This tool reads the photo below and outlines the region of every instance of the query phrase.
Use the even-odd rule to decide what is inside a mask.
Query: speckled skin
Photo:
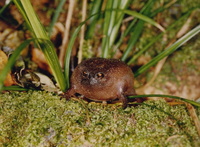
[[[127,100],[126,96],[132,95],[136,95],[134,88],[134,76],[132,70],[123,62],[119,60],[115,59],[93,58],[86,60],[79,64],[75,69],[71,77],[71,88],[66,92],[65,96],[68,97],[75,96],[76,93],[83,95],[85,98],[96,101],[111,101],[117,99],[118,99],[123,103],[123,107],[127,107]]]

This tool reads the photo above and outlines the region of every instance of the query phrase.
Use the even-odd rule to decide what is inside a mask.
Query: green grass
[[[200,32],[200,25],[197,26],[182,37],[173,44],[167,48],[165,50],[155,57],[148,63],[140,68],[136,71],[135,76],[136,77],[151,67],[157,63],[165,57],[168,56],[178,49],[178,48],[192,38]]]
[[[85,39],[89,39],[92,40],[92,36],[95,36],[96,26],[100,24],[101,26],[100,32],[101,32],[103,37],[100,44],[101,50],[101,56],[105,58],[112,58],[116,52],[118,47],[122,45],[124,38],[129,37],[129,41],[127,43],[127,47],[124,51],[122,55],[121,60],[125,61],[130,65],[134,63],[141,55],[148,51],[149,48],[152,48],[155,43],[161,38],[164,33],[162,33],[157,37],[150,42],[147,46],[140,50],[135,54],[134,48],[137,46],[141,36],[147,24],[151,24],[162,31],[170,31],[167,33],[170,33],[172,27],[164,28],[153,19],[159,13],[161,13],[169,9],[174,3],[169,2],[165,3],[162,7],[154,8],[156,2],[155,0],[151,0],[144,4],[139,13],[129,8],[133,3],[129,0],[121,2],[122,1],[115,1],[111,0],[106,3],[95,0],[90,4],[89,17],[77,27],[71,36],[67,49],[65,59],[64,75],[58,61],[58,60],[53,43],[50,40],[48,34],[38,18],[29,0],[24,1],[13,0],[14,3],[20,11],[34,39],[35,44],[42,50],[53,73],[55,79],[61,90],[64,91],[70,87],[69,79],[70,77],[69,73],[71,52],[80,30],[83,25],[86,24],[88,29],[87,28]],[[172,54],[176,50],[183,44],[199,33],[199,26],[196,26],[196,28],[192,30],[186,35],[178,40],[171,46],[164,51],[160,53],[155,57],[147,64],[137,70],[135,74],[136,77],[144,72],[161,60],[165,57]],[[63,0],[58,3],[58,6],[55,12],[51,23],[49,27],[49,34],[51,34],[54,25],[58,18],[64,4],[65,0]],[[121,34],[120,28],[124,19],[130,16],[134,17],[134,20],[127,24],[127,28],[124,33]],[[196,10],[200,6],[194,7],[196,8],[191,8],[185,12],[187,17],[191,12]],[[177,21],[178,22],[182,21],[184,25],[184,21],[181,16]],[[2,14],[5,10],[4,6],[0,11]],[[171,26],[177,27],[176,22]],[[2,78],[1,80],[1,86],[2,84]],[[8,71],[7,69],[4,70]]]
[[[44,54],[47,61],[59,86],[62,91],[65,91],[67,87],[65,78],[58,60],[57,54],[56,53],[55,48],[48,35],[44,27],[39,20],[30,2],[30,0],[25,0],[21,1],[17,0],[12,0],[20,11],[28,26],[28,27],[32,34],[32,38],[38,38],[34,40],[37,46],[41,49]]]

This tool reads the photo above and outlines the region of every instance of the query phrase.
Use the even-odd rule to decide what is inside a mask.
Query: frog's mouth
[[[97,79],[96,79],[92,77],[91,79],[90,77],[90,85],[94,85],[98,83]]]

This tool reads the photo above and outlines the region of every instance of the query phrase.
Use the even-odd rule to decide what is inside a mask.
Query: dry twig
[[[64,35],[62,42],[61,48],[60,50],[59,59],[61,66],[62,68],[64,64],[63,63],[66,51],[67,44],[69,39],[69,33],[71,22],[73,11],[75,7],[76,1],[77,0],[69,0],[69,8],[65,24],[65,28]]]
[[[191,104],[187,103],[184,104],[186,105],[191,118],[193,121],[196,127],[197,131],[197,132],[200,138],[200,122],[197,115],[195,110],[193,106]]]
[[[84,40],[85,26],[84,24],[81,29],[80,36],[79,53],[78,51],[78,62],[79,64],[82,60],[82,52]],[[82,13],[82,20],[83,22],[86,18],[87,4],[87,0],[83,0]]]

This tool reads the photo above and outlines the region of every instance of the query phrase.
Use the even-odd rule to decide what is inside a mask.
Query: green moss
[[[26,93],[15,92],[2,94],[0,96],[0,146],[71,146],[87,146],[91,145],[100,146],[178,146],[196,146],[200,145],[200,141],[194,125],[190,118],[184,105],[170,106],[163,100],[155,101],[149,101],[145,102],[145,105],[141,105],[134,107],[129,107],[124,110],[119,105],[107,105],[107,106],[97,103],[87,103],[81,100],[73,100],[67,101],[63,98],[61,101],[59,97],[50,93],[37,91],[30,91]],[[198,116],[200,110],[197,108]]]

